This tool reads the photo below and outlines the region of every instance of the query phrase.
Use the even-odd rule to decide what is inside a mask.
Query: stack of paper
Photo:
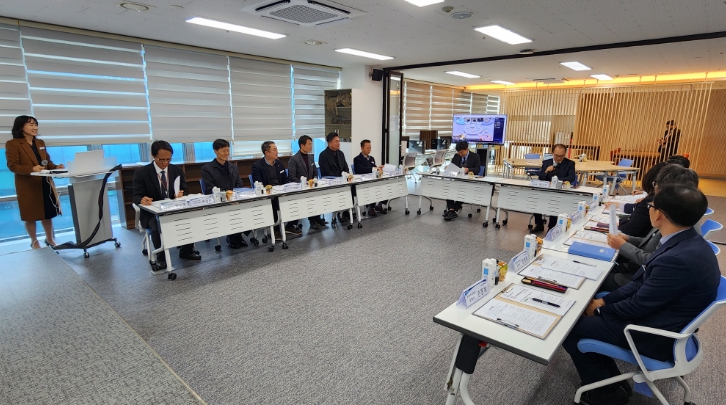
[[[602,272],[597,266],[590,264],[567,259],[558,258],[544,254],[536,258],[530,266],[540,267],[541,268],[570,274],[594,280],[598,280]]]
[[[555,325],[559,321],[560,317],[522,306],[511,304],[505,301],[497,299],[492,299],[475,312],[474,315],[478,316],[510,328],[544,339]]]
[[[512,284],[501,293],[500,297],[516,302],[520,303],[549,312],[554,313],[560,316],[564,316],[574,304],[574,300],[565,298],[561,296],[556,296],[540,290],[519,285]]]
[[[603,233],[595,231],[585,230],[579,230],[566,241],[565,240],[564,245],[571,245],[575,241],[579,241],[589,243],[595,245],[608,246],[607,239],[607,235]]]

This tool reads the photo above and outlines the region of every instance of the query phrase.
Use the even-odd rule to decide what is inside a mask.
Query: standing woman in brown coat
[[[55,245],[52,220],[60,211],[60,203],[51,177],[37,177],[29,174],[46,169],[61,169],[65,167],[61,164],[57,165],[51,162],[44,141],[36,138],[38,134],[38,122],[34,117],[22,115],[16,118],[13,126],[12,133],[13,138],[6,143],[6,157],[8,168],[14,173],[17,198],[21,218],[31,239],[31,249],[41,248],[36,236],[36,221],[40,220],[46,235],[46,245]]]

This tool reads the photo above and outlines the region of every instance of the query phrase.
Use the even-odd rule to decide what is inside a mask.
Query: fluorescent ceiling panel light
[[[422,7],[430,5],[444,2],[444,0],[404,0],[406,1],[417,6]]]
[[[373,53],[358,50],[347,48],[343,48],[334,50],[337,52],[360,56],[380,60],[389,60],[394,59],[393,57],[381,55]]]
[[[491,82],[493,83],[505,85],[513,85],[516,84],[511,82],[500,80],[492,80]]]
[[[575,61],[570,61],[572,62],[564,62],[560,63],[560,64],[569,68],[576,71],[582,71],[591,70],[591,68],[579,62]]]
[[[445,73],[449,74],[473,79],[474,78],[479,78],[482,76],[467,73],[459,71],[446,71]]]
[[[492,25],[483,27],[475,28],[475,30],[489,36],[506,43],[513,45],[532,42],[533,41],[507,29],[497,25]]]
[[[594,75],[589,75],[593,78],[603,81],[609,80],[613,80],[613,78],[605,74],[592,74]]]
[[[197,17],[193,17],[185,22],[226,30],[272,39],[278,39],[286,37],[286,35],[256,29],[243,26]]]

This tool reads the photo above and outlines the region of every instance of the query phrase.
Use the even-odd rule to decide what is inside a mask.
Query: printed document
[[[540,312],[516,305],[497,299],[492,299],[475,312],[474,315],[481,317],[500,324],[523,332],[544,339],[559,319],[559,317]]]
[[[595,265],[582,263],[571,260],[558,258],[540,254],[530,266],[538,266],[546,269],[558,271],[583,277],[594,280],[597,280],[603,271]]]
[[[528,266],[518,274],[530,278],[565,286],[569,288],[579,289],[586,278],[574,275],[553,270],[542,268],[538,266]]]
[[[517,302],[562,316],[566,314],[570,308],[574,305],[575,301],[561,296],[556,296],[543,291],[527,287],[520,285],[512,284],[503,291],[499,296],[506,299]],[[535,300],[545,301],[544,303]],[[546,304],[549,303],[556,305]]]
[[[594,231],[584,230],[579,230],[563,243],[568,246],[572,244],[575,240],[592,244],[597,245],[605,246],[609,246],[607,242],[607,235],[603,233]]]

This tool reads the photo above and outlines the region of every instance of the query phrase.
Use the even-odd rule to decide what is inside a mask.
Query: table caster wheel
[[[258,246],[260,242],[256,238],[252,238],[250,241],[254,246]]]
[[[365,211],[363,211],[361,215],[363,216],[367,216],[367,212]]]
[[[417,215],[421,215],[422,212],[420,208],[419,210],[418,208]]]
[[[489,222],[485,222],[481,225],[485,228],[487,228],[489,224],[487,223]]]
[[[429,207],[430,211],[434,210],[434,208],[435,207],[431,206]]]
[[[268,239],[266,236],[262,238],[262,243],[267,243]]]
[[[492,223],[496,223],[496,218],[493,218],[492,221]]]
[[[88,252],[84,252],[83,256],[85,257],[83,258],[87,258],[86,259],[90,257],[90,254]]]
[[[508,222],[508,220],[506,219],[502,221],[502,225],[506,226]]]
[[[387,209],[388,211],[392,211],[392,207],[390,206],[388,206]]]
[[[501,228],[500,224],[496,224],[495,227],[495,229],[500,229]]]
[[[120,248],[121,247],[121,243],[117,241],[116,240],[114,244],[116,248]]]
[[[221,245],[216,245],[215,247],[215,251],[220,252],[221,250]]]
[[[350,224],[348,225],[347,225],[346,229],[349,230],[351,230],[353,227],[354,226]]]
[[[143,249],[142,252],[142,253],[145,257],[148,253],[147,249]]]
[[[358,223],[357,225],[358,229],[361,229],[363,227],[361,223]]]
[[[288,249],[288,245],[284,242],[282,244],[282,248],[283,250],[287,250]]]
[[[174,281],[172,280],[176,280],[177,276],[175,273],[169,273],[168,275],[168,279]]]
[[[269,252],[273,252],[275,249],[275,247],[273,246],[269,246],[268,249]]]
[[[477,208],[477,212],[480,213],[481,212],[481,208]]]
[[[468,216],[468,218],[472,218],[473,214],[472,216],[472,213],[469,213]]]
[[[533,225],[530,224],[527,226],[529,230],[532,230],[533,229]]]

